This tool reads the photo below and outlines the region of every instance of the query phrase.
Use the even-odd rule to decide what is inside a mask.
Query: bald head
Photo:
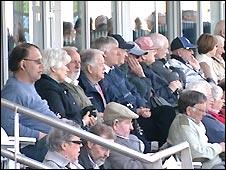
[[[169,42],[167,38],[167,37],[164,36],[164,35],[157,33],[153,33],[149,35],[151,37],[153,44],[153,46],[158,47],[157,54],[156,52],[155,58],[157,59],[166,58],[166,56],[169,52],[168,47],[169,49]]]
[[[214,34],[219,35],[225,38],[225,20],[221,20],[217,22],[214,30]]]

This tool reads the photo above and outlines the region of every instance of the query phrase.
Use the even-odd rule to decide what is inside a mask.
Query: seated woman
[[[213,63],[214,61],[212,57],[215,56],[217,48],[217,40],[213,35],[206,33],[204,33],[199,37],[197,41],[198,49],[197,60],[199,61],[202,72],[203,70],[204,75],[208,82],[213,82],[216,84],[218,83],[218,79],[216,74],[213,69]]]
[[[211,83],[212,87],[211,90],[213,99],[213,103],[212,103],[211,107],[208,112],[210,114],[221,122],[225,124],[225,115],[221,114],[220,112],[224,105],[223,93],[224,93],[222,88],[219,86],[212,84]]]
[[[78,163],[78,157],[80,153],[80,147],[82,146],[82,142],[80,139],[80,137],[76,136],[69,132],[61,129],[55,128],[48,134],[47,139],[48,151],[43,162],[46,165],[54,169],[84,169],[84,167]],[[70,120],[64,120],[66,124],[67,124],[77,127],[75,128],[80,128],[80,126],[76,123]]]
[[[209,143],[206,135],[206,131],[205,127],[201,121],[206,112],[207,106],[207,98],[204,94],[197,91],[189,90],[185,90],[180,96],[178,102],[178,108],[179,112],[176,116],[170,127],[167,142],[172,145],[175,145],[185,141],[189,142],[192,157],[193,161],[202,161],[202,168],[207,169],[225,169],[225,164],[219,155],[225,152],[225,142],[217,143]]]
[[[71,59],[65,51],[61,49],[47,49],[43,51],[43,64],[44,68],[43,70],[44,74],[41,75],[41,79],[40,79],[35,83],[35,87],[38,93],[41,97],[43,99],[47,100],[50,109],[60,116],[75,121],[83,127],[88,126],[92,124],[95,124],[95,117],[93,116],[89,116],[90,113],[85,114],[83,118],[82,117],[80,113],[81,109],[77,104],[74,99],[72,95],[67,89],[63,87],[60,83],[64,81],[66,76],[67,76],[68,69],[66,66],[70,61]]]

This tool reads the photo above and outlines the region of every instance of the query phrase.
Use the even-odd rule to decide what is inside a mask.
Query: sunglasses
[[[73,141],[69,141],[67,142],[71,142],[75,144],[81,145],[83,142],[84,141],[78,140],[79,141],[74,140]]]

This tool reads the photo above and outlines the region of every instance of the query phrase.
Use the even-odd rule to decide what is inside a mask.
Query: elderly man
[[[177,102],[178,97],[177,94],[174,93],[178,87],[174,82],[167,83],[169,82],[164,79],[164,78],[160,76],[151,69],[152,65],[155,61],[155,56],[157,52],[157,48],[152,41],[151,37],[147,36],[142,36],[144,37],[140,37],[134,42],[143,50],[149,51],[148,52],[148,54],[144,57],[140,57],[139,62],[142,67],[144,73],[146,77],[148,77],[151,81],[151,85],[157,95],[160,96],[173,105],[175,105]],[[138,64],[132,64],[132,67],[129,67],[132,69],[140,66],[138,66]]]
[[[102,88],[107,101],[107,103],[112,101],[117,102],[124,105],[128,107],[139,115],[142,115],[142,117],[150,117],[151,114],[150,109],[146,107],[146,99],[140,96],[140,95],[137,91],[136,87],[127,79],[125,75],[120,69],[117,65],[124,63],[124,60],[122,59],[118,62],[120,57],[118,55],[119,50],[131,49],[135,48],[132,50],[136,55],[141,55],[146,52],[133,47],[135,45],[127,43],[119,34],[114,34],[106,37],[101,37],[95,40],[92,45],[92,48],[96,48],[104,52],[105,58],[104,56],[105,64],[105,77],[99,82]],[[144,141],[145,145],[145,151],[150,149],[150,144],[145,138],[142,131],[136,121],[134,121],[136,125],[134,132],[138,137]],[[122,58],[124,57],[126,56],[122,56]]]
[[[223,37],[224,39],[225,37],[225,20],[221,20],[217,22],[215,26],[214,33],[215,35],[219,35]]]
[[[102,79],[104,78],[104,54],[102,51],[95,49],[88,49],[81,52],[81,73],[79,79],[79,84],[84,91],[87,97],[88,97],[99,112],[103,112],[106,105],[106,100],[103,92],[98,82]]]
[[[137,119],[138,115],[126,107],[118,103],[113,102],[109,102],[111,103],[108,103],[104,112],[104,123],[112,127],[117,136],[115,142],[128,147],[129,148],[139,152],[143,152],[144,149],[144,145],[142,141],[138,139],[135,135],[130,134],[130,131],[133,130],[132,119]],[[149,169],[153,166],[149,163],[140,161],[130,157],[123,155],[120,153],[113,151],[112,150],[109,156],[106,160],[105,163],[111,167],[113,169]]]
[[[177,87],[175,91],[173,92],[177,92],[177,90],[181,90],[183,86],[183,84],[184,74],[178,70],[172,70],[169,66],[168,62],[167,61],[167,56],[169,53],[169,44],[168,40],[164,35],[157,33],[151,33],[150,36],[155,47],[158,47],[157,52],[155,55],[155,61],[152,65],[151,67],[153,71],[157,73],[157,74],[165,79],[168,83],[172,82],[173,85]]]
[[[104,164],[107,157],[109,157],[110,149],[106,148],[102,146],[89,141],[85,141],[84,144],[84,145],[81,149],[79,157],[79,163],[84,166],[85,169],[108,169],[111,167],[108,167],[105,165]],[[103,138],[108,140],[110,142],[114,142],[115,136],[115,134],[113,130],[110,126],[106,126],[108,125],[102,123],[98,123],[90,128],[89,131],[90,132]]]
[[[185,86],[194,81],[206,81],[206,80],[203,74],[200,70],[200,66],[198,61],[197,60],[194,56],[194,51],[192,50],[196,49],[196,46],[190,43],[190,41],[185,37],[177,37],[172,41],[171,46],[171,50],[172,52],[171,57],[168,61],[168,63],[172,66],[181,70],[185,75],[186,82]]]
[[[212,90],[212,87],[210,83],[203,81],[196,81],[198,82],[193,82],[189,84],[186,89],[189,90],[194,90],[203,93],[207,98],[207,108],[206,115],[203,117],[202,121],[206,129],[206,134],[208,137],[208,141],[212,143],[218,142],[216,143],[225,142],[225,124],[224,124],[218,120],[212,115],[209,113],[208,113],[211,109],[213,102],[213,98],[211,88]]]
[[[22,43],[14,48],[9,58],[9,69],[13,72],[13,76],[8,79],[6,83],[1,92],[1,97],[3,98],[39,112],[48,117],[52,117],[54,119],[58,119],[54,112],[51,111],[48,106],[46,101],[41,99],[35,89],[34,84],[40,78],[43,71],[42,56],[40,50],[36,45],[28,43]],[[44,146],[45,138],[42,138],[51,130],[51,126],[30,117],[20,113],[20,117],[19,128],[20,136],[30,137],[34,137],[38,140],[35,146],[29,145],[23,148],[21,152],[27,156],[34,159],[41,161],[48,150]],[[14,112],[6,107],[1,107],[1,125],[9,136],[14,136]]]
[[[62,48],[64,49],[71,58],[71,60],[67,65],[67,66],[69,70],[67,73],[67,76],[62,84],[65,88],[69,90],[69,91],[72,95],[75,101],[82,110],[82,113],[80,114],[84,115],[86,114],[90,115],[91,112],[95,111],[96,113],[96,110],[93,106],[90,100],[86,95],[84,91],[78,84],[79,83],[78,79],[80,74],[81,66],[81,61],[80,56],[75,47],[68,47],[70,46]],[[95,124],[96,122],[96,120],[94,116],[86,116],[87,121],[83,121],[83,123],[88,122],[87,127],[88,127]],[[86,113],[88,112],[86,111],[90,111],[90,113]]]
[[[169,130],[169,135],[167,140],[169,144],[174,145],[178,144],[182,142],[186,141],[190,144],[192,158],[194,161],[197,160],[202,162],[202,168],[207,169],[225,169],[225,164],[219,156],[219,154],[225,152],[225,142],[213,143],[209,143],[208,137],[205,135],[206,131],[205,127],[201,121],[204,115],[207,108],[207,97],[202,93],[195,91],[189,90],[185,90],[180,96],[178,103],[178,109],[180,113],[176,116]]]

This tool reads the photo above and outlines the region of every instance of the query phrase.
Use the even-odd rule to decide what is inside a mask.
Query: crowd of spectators
[[[142,153],[147,154],[158,151],[154,145],[157,140],[159,148],[166,143],[173,145],[186,141],[190,144],[192,160],[202,162],[202,168],[211,168],[224,169],[225,135],[225,89],[224,28],[220,22],[216,24],[215,34],[205,33],[199,36],[196,44],[191,43],[188,38],[181,36],[175,37],[170,43],[167,37],[159,33],[151,33],[150,35],[142,36],[128,43],[120,34],[110,34],[98,37],[91,43],[91,48],[79,52],[77,48],[65,45],[61,48],[49,48],[41,51],[36,45],[24,42],[13,48],[9,58],[9,68],[13,73],[1,91],[1,97],[41,113],[46,116],[63,122],[92,133],[112,142],[115,142]],[[50,126],[25,115],[20,114],[20,136],[33,137],[37,139],[36,145],[29,145],[21,149],[21,153],[54,168],[79,169],[107,169],[112,168],[121,169],[146,169],[151,168],[152,164],[134,159],[84,139],[54,127],[52,131]],[[1,111],[1,126],[8,135],[14,136],[14,112],[2,106]],[[68,23],[63,24],[69,28],[69,32],[65,32],[65,41],[74,41],[73,26]],[[100,16],[95,23],[103,22],[95,27],[107,27],[108,18],[104,16]]]

